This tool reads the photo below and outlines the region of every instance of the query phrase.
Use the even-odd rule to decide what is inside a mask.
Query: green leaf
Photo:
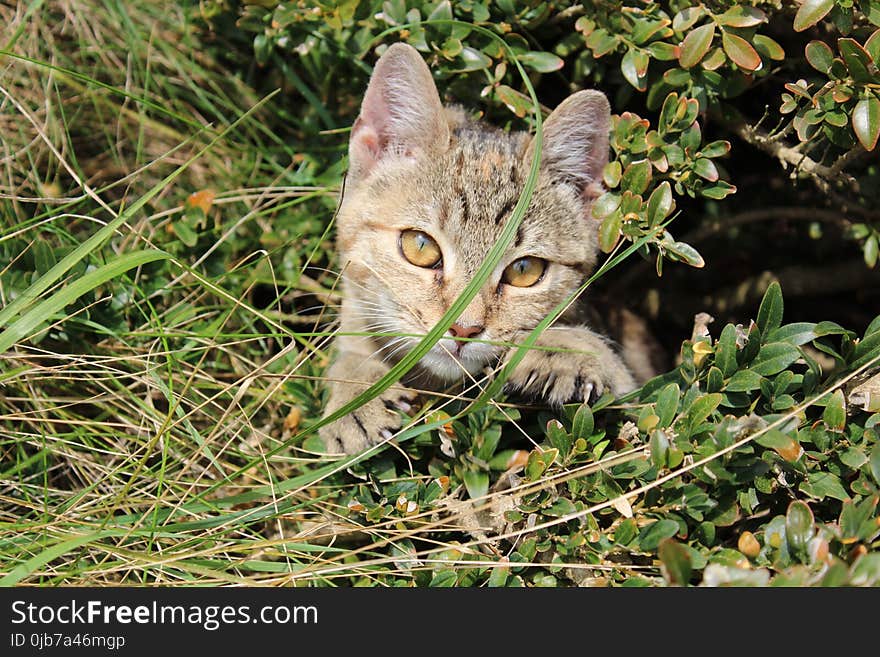
[[[807,545],[814,532],[814,518],[810,507],[805,503],[801,501],[793,501],[789,506],[786,515],[785,525],[786,533],[786,538],[789,545],[797,554],[805,554]]]
[[[487,582],[488,587],[492,588],[505,586],[510,572],[510,568],[507,564],[502,566],[496,566],[491,569],[491,572]]]
[[[762,56],[774,61],[784,61],[785,57],[785,52],[781,45],[773,39],[762,34],[758,34],[753,37],[753,44],[755,48]]]
[[[834,6],[834,0],[804,0],[797,12],[794,20],[793,27],[796,32],[801,32],[816,24],[829,13]]]
[[[705,15],[705,7],[699,5],[697,6],[690,6],[686,7],[677,13],[673,18],[673,29],[682,34],[695,24],[701,17]]]
[[[868,458],[863,451],[854,447],[851,447],[840,454],[840,461],[852,469],[857,470],[868,461]]]
[[[722,46],[726,54],[741,68],[748,71],[756,71],[761,67],[762,63],[761,59],[757,52],[748,41],[737,35],[724,31],[722,37]]]
[[[701,190],[700,193],[704,197],[716,200],[722,200],[731,194],[737,192],[736,187],[724,181],[718,181],[712,186]]]
[[[875,66],[880,67],[880,29],[874,31],[872,35],[865,41],[864,48],[870,55]],[[880,2],[878,2],[878,13],[880,13]]]
[[[736,369],[737,364],[736,357],[737,348],[736,345],[736,327],[732,324],[727,324],[722,331],[717,343],[715,350],[715,364],[721,371],[722,375],[726,378],[731,376]]]
[[[563,456],[567,456],[571,450],[573,440],[569,434],[557,419],[552,419],[547,422],[546,429],[546,435],[552,446],[558,450]]]
[[[492,64],[492,60],[480,51],[469,46],[465,46],[462,51],[459,58],[463,64],[456,69],[459,72],[471,72],[486,69]]]
[[[503,102],[516,116],[523,117],[531,110],[531,104],[528,98],[523,95],[509,86],[504,84],[496,86],[495,91],[497,98]]]
[[[863,250],[864,261],[868,267],[873,269],[877,262],[878,258],[878,239],[876,234],[872,234],[864,243]]]
[[[719,174],[716,166],[711,159],[705,158],[699,158],[694,161],[693,169],[700,177],[711,182],[716,182],[719,178]]]
[[[659,427],[669,427],[679,408],[680,392],[679,386],[671,382],[661,390],[659,394],[655,405],[655,409],[659,419]]]
[[[717,140],[705,145],[700,149],[699,153],[702,157],[709,158],[714,158],[726,155],[730,150],[731,146],[729,141],[723,140]]]
[[[173,229],[175,233],[187,247],[194,247],[198,241],[198,233],[185,221],[177,221],[172,224]]]
[[[615,211],[604,219],[600,225],[599,230],[599,246],[604,253],[610,253],[614,248],[619,240],[622,221],[622,215],[619,211]]]
[[[469,497],[472,499],[480,498],[487,494],[489,483],[489,474],[484,471],[468,470],[464,472],[462,477],[468,492]]]
[[[572,437],[576,440],[580,438],[587,439],[593,434],[594,428],[594,419],[592,411],[588,404],[582,404],[577,410],[572,421]]]
[[[684,546],[670,538],[666,538],[660,542],[658,551],[663,574],[668,583],[675,586],[686,586],[690,580],[693,569],[689,552]]]
[[[450,1],[448,0],[441,0],[428,16],[428,20],[448,21],[453,19],[453,13]],[[405,19],[401,19],[401,23],[405,22]]]
[[[757,444],[770,449],[779,450],[789,449],[792,445],[793,438],[777,429],[770,429],[755,437],[754,440]]]
[[[719,392],[724,387],[723,376],[720,369],[715,366],[711,366],[708,373],[706,381],[706,388],[707,392]]]
[[[870,83],[874,80],[869,68],[872,64],[872,57],[858,42],[850,38],[842,38],[838,40],[838,47],[845,62],[851,76],[856,82],[863,83]]]
[[[537,481],[547,469],[548,465],[544,460],[542,454],[537,450],[533,450],[528,457],[525,469],[526,478],[530,481]]]
[[[720,393],[709,393],[699,398],[692,404],[688,410],[688,417],[691,430],[693,430],[708,417],[721,404],[722,396]]]
[[[786,342],[796,346],[800,346],[817,338],[816,328],[816,324],[808,322],[801,322],[785,325],[773,330],[768,333],[767,338],[767,342]]]
[[[435,572],[429,586],[432,587],[451,587],[455,586],[458,577],[456,571],[451,569],[443,569]]]
[[[635,194],[640,195],[646,190],[651,180],[652,174],[652,165],[647,159],[634,162],[625,169],[622,176],[621,187],[624,190],[628,190]]]
[[[663,539],[671,538],[678,532],[679,526],[676,521],[669,519],[663,519],[646,526],[640,531],[638,542],[641,550],[649,552],[655,550]]]
[[[678,260],[684,262],[693,267],[700,268],[705,265],[705,261],[696,249],[687,243],[675,241],[673,242],[665,242],[664,247],[669,254],[673,256]]]
[[[599,58],[615,50],[619,42],[619,37],[615,35],[611,35],[603,27],[594,31],[587,37],[586,44],[592,51],[594,57]]]
[[[623,76],[631,86],[642,92],[646,90],[647,86],[647,71],[649,63],[649,56],[643,51],[631,48],[623,56],[620,66]]]
[[[560,70],[564,65],[564,61],[559,57],[551,53],[542,51],[531,51],[519,55],[520,62],[533,70],[543,73],[547,73]]]
[[[736,372],[730,379],[724,389],[728,392],[747,392],[760,388],[763,377],[755,372],[747,369]]]
[[[832,430],[841,431],[845,428],[846,418],[846,406],[844,394],[842,390],[839,389],[834,392],[824,410],[823,415],[823,420],[827,427]]]
[[[691,68],[699,63],[707,53],[710,47],[715,34],[715,22],[701,26],[689,32],[680,46],[679,64],[684,68]]]
[[[834,58],[833,50],[824,41],[813,40],[807,44],[805,51],[805,55],[808,62],[813,68],[822,73],[827,73],[830,68]]]
[[[764,345],[760,350],[758,354],[750,365],[749,370],[762,376],[769,376],[780,372],[785,369],[801,357],[800,351],[792,345],[784,342],[776,342]]]
[[[677,46],[663,41],[655,41],[648,45],[647,48],[650,52],[652,57],[660,61],[669,61],[676,60],[679,54],[679,50]]]
[[[606,165],[603,171],[603,180],[607,188],[616,188],[620,183],[622,175],[622,166],[620,162],[616,160],[613,160]]]
[[[880,99],[874,96],[858,101],[852,115],[852,120],[853,130],[862,146],[868,151],[872,151],[876,147],[880,133]]]
[[[837,476],[829,472],[820,472],[809,473],[806,481],[801,483],[799,490],[804,493],[819,500],[829,497],[842,501],[846,501],[850,499]]]
[[[620,207],[622,199],[620,194],[616,193],[606,192],[593,203],[591,210],[593,216],[597,219],[603,219],[609,216],[616,211]]]
[[[878,442],[872,451],[869,462],[870,471],[876,483],[880,486],[880,442]]]
[[[666,465],[666,457],[670,444],[669,438],[664,431],[657,429],[652,432],[649,444],[651,460],[652,464],[659,469]]]
[[[876,553],[868,553],[860,556],[852,566],[849,579],[849,583],[855,586],[876,586],[880,581],[880,554]]]
[[[614,541],[620,545],[627,546],[636,536],[638,531],[638,527],[634,519],[624,519],[617,527],[614,532]]]
[[[778,282],[774,281],[767,288],[760,305],[756,322],[760,330],[762,339],[766,337],[771,332],[780,326],[783,314],[784,306],[781,288]]]
[[[716,18],[720,23],[727,26],[741,28],[757,26],[767,20],[765,13],[757,8],[736,4]]]
[[[30,337],[34,330],[65,307],[95,288],[132,269],[157,260],[171,258],[170,254],[156,250],[140,250],[118,256],[109,262],[73,280],[47,298],[39,302],[8,326],[0,335],[0,352],[4,352],[20,341]]]
[[[671,213],[675,206],[671,188],[669,181],[664,181],[656,187],[650,196],[647,203],[647,216],[649,223],[652,227],[658,225]]]

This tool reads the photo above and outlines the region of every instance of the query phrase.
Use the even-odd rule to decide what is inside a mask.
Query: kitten
[[[500,234],[514,207],[530,169],[532,139],[526,132],[507,133],[466,118],[462,110],[443,107],[429,69],[416,50],[402,43],[390,46],[377,62],[350,137],[348,175],[337,221],[343,296],[336,358],[327,373],[332,385],[325,413],[334,412],[379,379],[417,340],[399,334],[426,334],[463,290]],[[598,222],[590,216],[590,204],[601,191],[602,169],[607,162],[610,107],[602,92],[587,90],[572,94],[545,120],[540,178],[514,242],[490,278],[448,332],[400,383],[346,416],[319,431],[329,452],[356,453],[389,437],[400,425],[399,409],[409,411],[417,393],[410,386],[441,388],[481,377],[485,368],[502,366],[512,350],[492,343],[519,343],[559,303],[575,290],[596,266]],[[537,342],[543,349],[529,351],[508,379],[507,390],[554,404],[586,400],[608,391],[620,396],[636,386],[631,372],[605,339],[584,325],[550,327]],[[345,335],[372,331],[376,337]]]

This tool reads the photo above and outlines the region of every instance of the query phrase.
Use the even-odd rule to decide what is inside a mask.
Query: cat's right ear
[[[563,180],[575,186],[585,198],[592,199],[601,194],[602,172],[608,161],[611,118],[609,101],[602,92],[595,90],[583,90],[573,94],[566,99],[552,112],[543,124],[543,142],[541,167],[555,178]],[[529,161],[533,150],[530,146],[528,153]]]
[[[360,113],[353,126],[349,146],[349,180],[355,184],[371,171],[382,160],[389,157],[416,157],[427,152],[444,150],[449,142],[449,130],[440,98],[428,67],[415,48],[403,43],[397,43],[390,46],[379,59],[375,67],[362,103]]]

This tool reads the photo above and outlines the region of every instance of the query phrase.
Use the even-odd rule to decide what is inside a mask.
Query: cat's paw
[[[628,369],[619,357],[603,344],[601,349],[596,349],[594,353],[573,353],[538,351],[529,352],[514,370],[506,383],[505,391],[536,399],[543,399],[553,405],[595,400],[607,391],[618,397],[635,389],[635,383]]]
[[[319,429],[319,434],[328,453],[353,455],[388,439],[401,427],[404,417],[401,412],[407,414],[411,412],[416,401],[416,392],[394,388],[385,391],[377,397],[334,422]]]

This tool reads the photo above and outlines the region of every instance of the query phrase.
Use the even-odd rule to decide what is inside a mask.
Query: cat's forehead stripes
[[[448,242],[454,245],[456,261],[468,275],[476,271],[488,251],[499,237],[516,206],[525,184],[530,165],[527,149],[530,137],[523,133],[507,133],[466,122],[454,131],[449,150],[435,159],[423,170],[421,179],[414,188],[414,201],[418,203],[418,189],[432,189],[430,214]],[[567,194],[551,180],[543,176],[533,193],[530,205],[513,241],[512,249],[564,264],[579,267],[585,263],[585,235],[591,229],[574,194]]]

